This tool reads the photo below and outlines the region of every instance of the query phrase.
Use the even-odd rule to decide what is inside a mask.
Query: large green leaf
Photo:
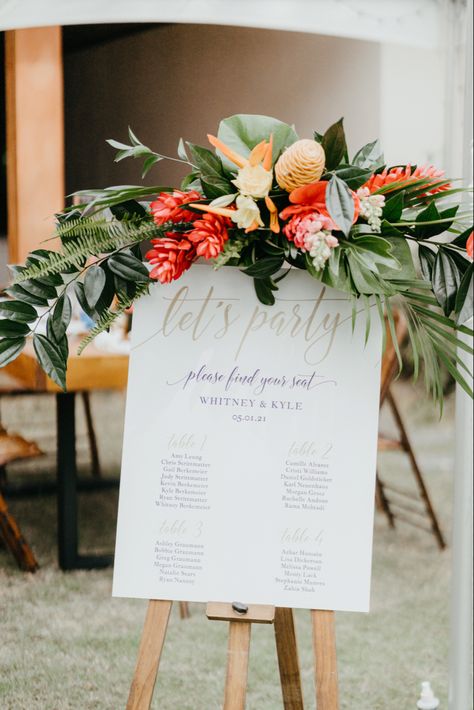
[[[386,294],[386,289],[384,285],[373,272],[363,267],[354,252],[347,252],[347,260],[352,280],[358,292],[357,293],[370,295],[377,294]]]
[[[208,149],[192,143],[187,142],[193,163],[200,170],[200,178],[203,190],[206,196],[213,199],[220,196],[228,194],[234,190],[229,180],[224,174],[222,163],[220,159],[215,153]]]
[[[107,261],[110,270],[115,274],[126,281],[141,282],[145,282],[149,280],[149,271],[143,263],[129,252],[123,251],[113,254]]]
[[[3,367],[16,358],[20,354],[26,343],[25,337],[10,337],[0,339],[0,367]]]
[[[340,230],[347,235],[351,229],[354,217],[354,201],[351,193],[345,182],[333,174],[326,190],[326,204],[328,212],[330,216]]]
[[[404,192],[399,192],[387,200],[383,209],[383,219],[389,222],[397,222],[400,220],[404,206]]]
[[[46,335],[47,339],[57,346],[60,352],[64,362],[67,362],[68,357],[69,353],[69,346],[68,339],[65,333],[59,338],[56,338],[52,325],[52,318],[51,313],[47,320],[46,327]]]
[[[58,386],[65,390],[66,386],[66,361],[60,347],[56,344],[50,341],[45,335],[35,334],[33,337],[33,345],[38,361],[45,372]]]
[[[458,205],[439,212],[434,200],[427,207],[419,213],[416,219],[414,233],[417,238],[428,239],[444,232],[450,228],[458,210]],[[425,224],[428,222],[432,222],[432,224]]]
[[[31,331],[27,323],[9,320],[2,319],[0,322],[0,338],[15,338],[25,336]]]
[[[97,302],[95,308],[96,312],[103,313],[111,304],[115,295],[115,278],[119,278],[118,276],[114,275],[107,265],[107,261],[103,261],[100,267],[104,272],[106,276],[105,285]]]
[[[94,309],[103,291],[106,281],[106,275],[104,270],[98,265],[94,264],[87,269],[84,278],[84,294],[90,307]]]
[[[22,288],[36,297],[49,300],[55,298],[57,294],[55,287],[52,285],[47,284],[36,279],[30,279],[21,282]]]
[[[90,318],[94,319],[96,315],[94,310],[89,305],[85,296],[84,290],[84,286],[82,282],[76,281],[74,284],[74,292],[79,303],[82,309]]]
[[[36,310],[30,304],[20,301],[7,300],[3,301],[0,301],[0,317],[13,321],[17,321],[23,323],[29,323],[35,321],[38,317]]]
[[[347,147],[343,123],[343,117],[340,120],[331,125],[322,137],[321,144],[325,152],[326,160],[326,170],[332,170],[338,167],[344,159],[348,163],[347,154]]]
[[[147,217],[148,213],[144,206],[139,202],[135,200],[125,200],[125,201],[110,207],[112,214],[120,221],[124,219],[129,219],[132,217],[136,217],[140,219],[143,219]]]
[[[455,305],[454,309],[457,315],[457,321],[461,324],[465,323],[472,317],[473,313],[474,280],[473,269],[473,265],[472,263],[465,273],[460,284],[456,297]]]
[[[413,260],[413,256],[408,243],[403,237],[392,237],[388,240],[391,247],[390,256],[394,258],[398,265],[393,268],[381,263],[379,269],[379,273],[384,279],[411,280],[416,278],[416,269]]]
[[[325,284],[338,290],[350,293],[352,289],[351,281],[348,274],[345,255],[341,248],[331,249],[331,254],[323,271],[318,273],[317,277]],[[310,255],[306,254],[307,263],[311,261]]]
[[[380,268],[385,267],[391,271],[395,270],[399,274],[401,274],[401,265],[393,254],[393,251],[391,242],[383,238],[376,236],[363,236],[348,242],[344,242],[344,247],[359,263],[364,269],[380,274]]]
[[[371,176],[371,171],[352,165],[341,164],[341,165],[333,170],[333,173],[347,184],[350,189],[355,190],[363,185]]]
[[[268,276],[267,278],[254,278],[253,282],[256,294],[258,299],[262,304],[270,306],[274,305],[275,301],[274,291],[278,289]]]
[[[418,250],[421,272],[425,280],[431,282],[433,269],[435,261],[436,256],[433,250],[428,247],[423,245],[419,245]]]
[[[237,114],[221,121],[218,130],[218,138],[230,148],[243,157],[247,157],[252,149],[263,140],[269,140],[270,135],[273,134],[273,161],[275,161],[283,150],[298,140],[298,136],[293,127],[277,119],[263,115],[245,114]],[[218,151],[225,167],[229,170],[236,171],[236,166]]]
[[[54,336],[57,341],[60,341],[63,337],[70,322],[72,314],[72,308],[70,299],[67,294],[63,293],[57,301],[53,311],[48,320],[51,320],[51,326]]]
[[[461,280],[461,276],[457,264],[451,256],[446,250],[440,248],[436,256],[432,274],[432,283],[433,291],[438,302],[446,315],[449,316],[454,308],[457,293]]]
[[[378,140],[368,143],[359,150],[354,157],[352,163],[357,166],[362,168],[369,169],[373,172],[384,165],[385,161],[383,152],[380,144]]]
[[[456,237],[452,242],[453,245],[459,246],[465,249],[466,248],[466,244],[469,237],[473,230],[473,226],[471,226],[468,228]]]
[[[13,298],[20,300],[23,302],[36,306],[47,306],[48,302],[47,298],[38,296],[27,291],[19,284],[15,284],[7,289],[6,293]]]
[[[256,279],[266,278],[273,275],[282,268],[284,260],[283,256],[262,258],[244,269],[241,269],[243,273]]]

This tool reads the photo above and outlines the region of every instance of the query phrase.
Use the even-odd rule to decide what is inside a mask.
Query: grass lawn
[[[146,607],[142,600],[111,599],[111,570],[62,573],[57,568],[55,550],[56,521],[54,496],[10,501],[10,507],[34,549],[42,568],[36,575],[21,574],[5,549],[0,547],[0,710],[121,710],[125,705]],[[447,687],[450,551],[440,552],[433,536],[401,523],[396,531],[389,530],[385,516],[376,512],[371,614],[337,613],[337,636],[342,709],[347,710],[415,710],[420,681],[430,679],[441,701],[441,708],[447,708]],[[191,619],[181,621],[175,607],[169,628],[153,705],[161,710],[211,710],[221,708],[226,652],[226,623],[206,621],[203,605],[191,604]],[[410,426],[412,438],[448,540],[450,531],[453,437],[453,402],[448,400],[442,422],[420,391],[401,383],[395,389]],[[9,467],[11,480],[49,475],[54,469],[54,400],[42,397],[2,400],[2,423],[9,429],[35,438],[50,456]],[[249,710],[275,710],[282,707],[272,627],[255,625],[252,631],[248,702]],[[117,497],[115,490],[81,495],[81,546],[89,551],[111,550],[115,533]],[[119,465],[124,400],[117,394],[96,394],[92,401],[99,434],[100,453],[105,474],[117,472]],[[309,612],[299,610],[296,615],[306,708],[315,708]],[[388,453],[379,462],[385,477],[410,485],[406,464],[399,454]],[[87,471],[88,456],[80,401],[79,459],[82,470]]]

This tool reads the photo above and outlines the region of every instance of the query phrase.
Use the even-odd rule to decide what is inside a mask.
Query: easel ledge
[[[230,603],[209,602],[206,609],[208,619],[229,622],[229,632],[226,675],[223,710],[245,710],[251,630],[251,623],[274,624],[284,710],[303,710],[304,706],[293,613],[293,609],[259,605],[249,605],[245,613],[237,613]],[[134,675],[126,708],[130,710],[149,710],[151,703],[173,601],[150,600],[146,616]],[[315,659],[315,677],[317,710],[339,710],[339,703],[334,611],[312,610],[313,648]]]

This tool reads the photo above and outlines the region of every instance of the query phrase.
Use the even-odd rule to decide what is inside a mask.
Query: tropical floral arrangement
[[[57,215],[56,236],[60,250],[38,249],[30,253],[24,265],[10,267],[15,280],[7,292],[11,299],[0,301],[0,365],[4,365],[18,356],[30,334],[39,364],[58,385],[65,388],[68,351],[67,330],[72,311],[71,294],[95,324],[80,346],[80,351],[157,282],[165,284],[178,278],[201,257],[219,268],[229,264],[253,279],[257,298],[271,307],[279,284],[292,267],[307,271],[316,280],[351,295],[355,319],[360,312],[365,313],[368,334],[373,311],[388,321],[395,342],[393,303],[403,310],[413,350],[415,378],[423,358],[426,385],[436,400],[442,401],[441,366],[445,367],[467,392],[471,393],[458,348],[473,352],[458,333],[473,334],[464,324],[472,314],[473,233],[459,204],[463,190],[432,166],[386,165],[378,140],[364,146],[350,159],[341,118],[323,134],[315,132],[313,138],[299,139],[293,127],[273,118],[255,115],[235,115],[220,122],[217,136],[208,135],[209,148],[180,140],[176,157],[167,158],[181,163],[188,170],[179,188],[157,186],[119,186],[76,193],[76,202]],[[117,151],[115,161],[133,157],[143,161],[143,178],[164,156],[149,149],[129,130],[130,145],[108,140]]]

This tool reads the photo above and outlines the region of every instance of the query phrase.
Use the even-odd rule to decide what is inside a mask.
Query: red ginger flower
[[[150,277],[157,280],[161,283],[168,283],[179,278],[192,264],[196,255],[195,249],[191,243],[179,233],[167,232],[166,237],[150,240],[154,247],[146,253],[145,257],[154,267],[150,273]]]
[[[193,244],[196,250],[196,254],[207,259],[215,258],[221,253],[228,238],[228,233],[227,229],[231,224],[230,219],[222,216],[210,213],[205,213],[202,218],[194,221],[193,226],[193,230],[186,234],[187,239]]]
[[[150,208],[153,216],[154,221],[158,226],[169,221],[177,222],[192,221],[196,216],[195,212],[188,210],[182,209],[181,205],[200,200],[202,196],[195,190],[187,192],[175,189],[172,193],[163,192],[158,195],[157,199],[150,204]]]
[[[418,166],[413,172],[410,164],[404,167],[397,167],[390,170],[386,169],[381,173],[372,175],[371,178],[362,186],[368,188],[371,193],[375,192],[381,188],[388,186],[393,183],[397,183],[394,189],[401,186],[398,183],[406,182],[408,184],[417,180],[426,179],[435,184],[441,182],[445,175],[444,171],[438,169],[433,166]],[[428,189],[428,194],[433,194],[450,188],[450,183],[447,181],[431,189]]]

